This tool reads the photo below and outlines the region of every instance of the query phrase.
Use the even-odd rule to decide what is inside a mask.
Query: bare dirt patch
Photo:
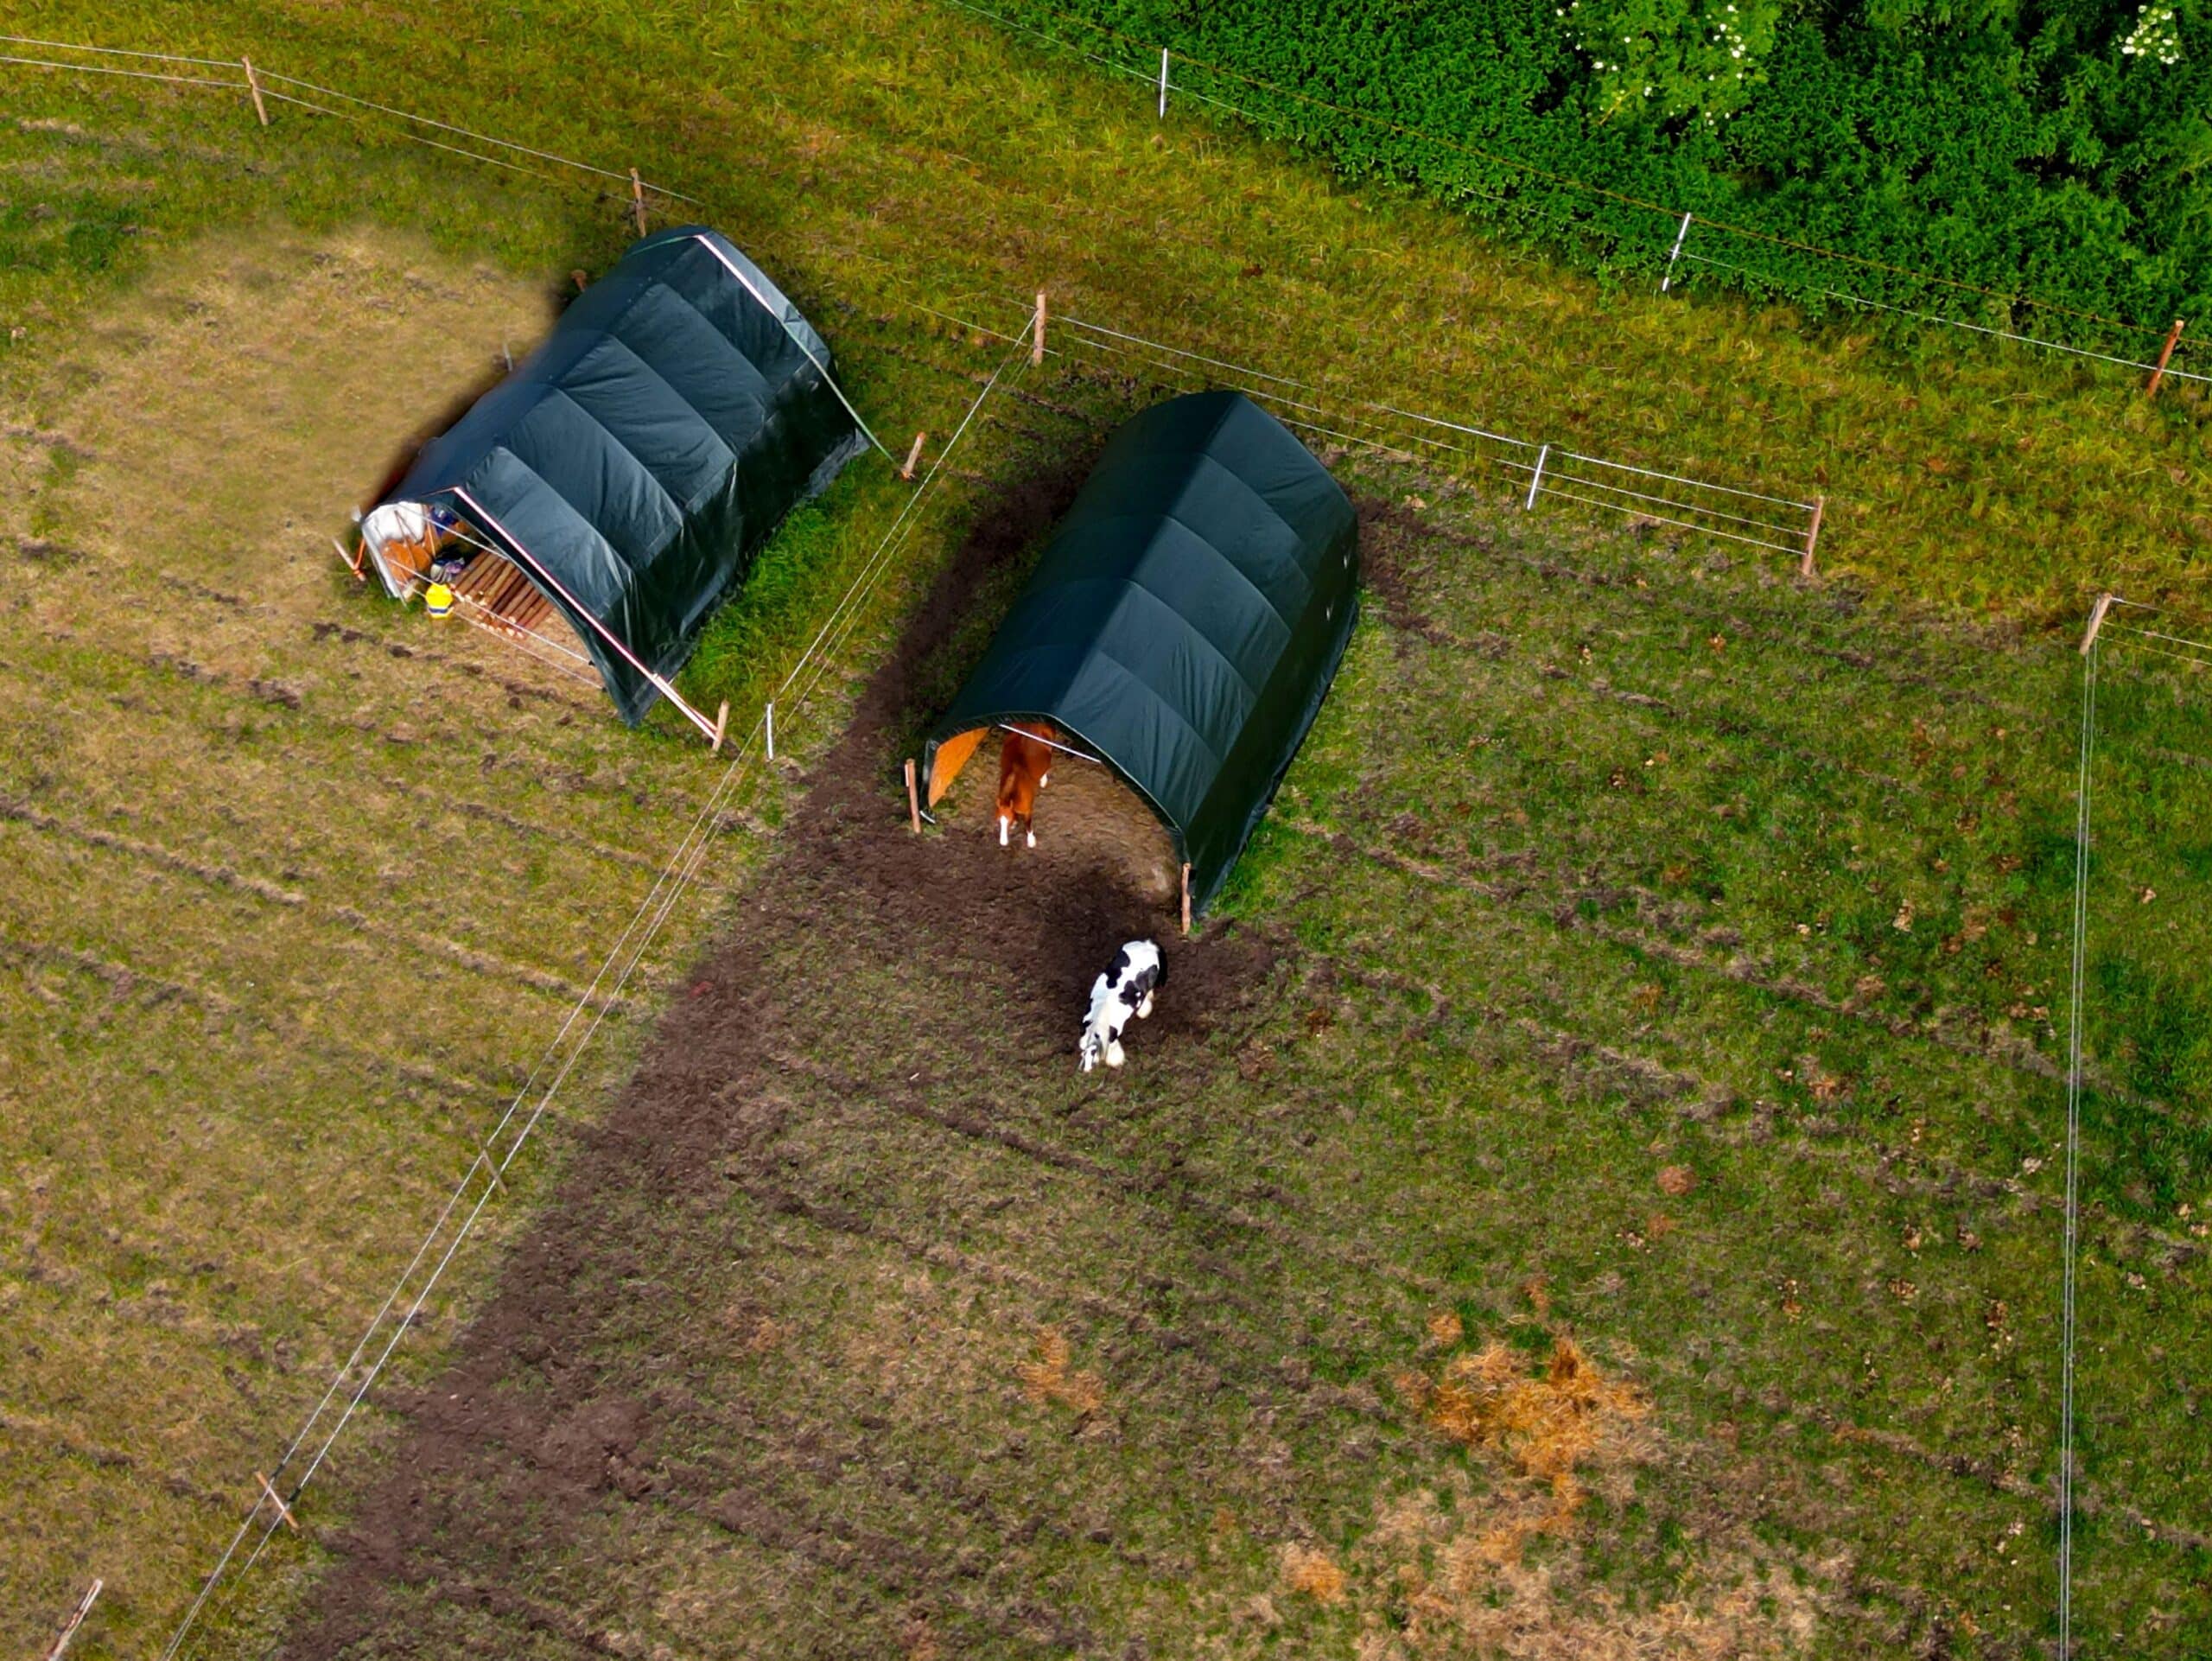
[[[889,1537],[853,1537],[781,1508],[719,1459],[696,1451],[728,1435],[694,1367],[721,1368],[740,1355],[772,1365],[803,1342],[785,1321],[741,1296],[734,1312],[718,1295],[712,1337],[658,1385],[636,1378],[607,1345],[622,1284],[657,1284],[676,1255],[703,1254],[685,1275],[744,1285],[707,1263],[731,1249],[729,1199],[851,1242],[899,1240],[868,1188],[824,1195],[790,1165],[826,1098],[1031,1161],[1044,1151],[1001,1129],[991,1092],[1068,1084],[1087,983],[1124,939],[1157,936],[1168,961],[1170,994],[1129,1041],[1134,1068],[1171,1078],[1214,1067],[1207,1041],[1271,982],[1276,949],[1234,926],[1186,939],[1173,932],[1160,871],[1129,850],[1150,820],[1117,786],[1056,771],[1040,818],[1040,850],[1005,850],[969,822],[916,837],[906,825],[897,762],[942,689],[963,670],[963,622],[1067,502],[1071,480],[1049,478],[1013,492],[963,546],[861,698],[855,722],[784,830],[782,853],[680,994],[652,1055],[616,1111],[585,1139],[559,1193],[512,1263],[448,1377],[398,1400],[408,1428],[388,1480],[371,1493],[340,1543],[339,1561],[284,1651],[296,1657],[410,1651],[399,1613],[410,1587],[434,1575],[457,1611],[509,1620],[524,1601],[501,1591],[544,1544],[532,1519],[630,1507],[702,1516],[756,1545],[839,1566],[855,1548],[891,1566],[899,1582],[1002,1639],[1044,1619],[1030,1596],[969,1596],[959,1560],[937,1561]],[[988,1392],[994,1418],[1033,1403],[1097,1432],[1109,1392],[1096,1369],[1076,1363],[1062,1327],[1040,1321],[998,1330],[1007,1348]],[[844,1403],[785,1403],[798,1453],[849,1431]],[[897,1367],[896,1354],[843,1333],[834,1341],[863,1372]],[[1010,1262],[982,1270],[986,1282],[1024,1285],[1024,1268]],[[1033,1260],[1048,1277],[1060,1252],[1045,1248]]]

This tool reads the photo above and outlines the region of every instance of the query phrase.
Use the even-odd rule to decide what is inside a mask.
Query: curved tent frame
[[[1117,430],[980,662],[931,736],[921,765],[929,803],[938,801],[990,728],[1016,722],[1047,722],[1101,760],[1162,819],[1189,874],[1192,902],[1201,909],[1218,892],[1313,722],[1349,640],[1357,606],[1357,514],[1341,487],[1281,423],[1240,392],[1211,392],[1178,398],[1144,411]]]
[[[545,342],[418,456],[386,504],[445,505],[505,552],[576,630],[623,718],[634,726],[663,694],[709,734],[715,728],[677,697],[671,684],[708,616],[744,576],[759,548],[793,506],[819,493],[871,439],[832,379],[829,348],[793,304],[728,240],[706,226],[683,226],[642,239],[565,310]]]

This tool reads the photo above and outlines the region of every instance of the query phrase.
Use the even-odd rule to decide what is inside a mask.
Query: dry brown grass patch
[[[1105,1392],[1101,1377],[1090,1370],[1071,1371],[1071,1351],[1065,1334],[1057,1327],[1046,1327],[1038,1333],[1036,1360],[1022,1364],[1018,1370],[1029,1399],[1038,1404],[1058,1403],[1086,1418],[1098,1412],[1105,1403]]]
[[[1324,1552],[1306,1546],[1292,1544],[1283,1548],[1281,1563],[1283,1585],[1290,1591],[1303,1594],[1326,1606],[1344,1602],[1348,1580],[1345,1571]]]
[[[1547,1363],[1533,1372],[1501,1340],[1450,1359],[1434,1379],[1414,1371],[1399,1375],[1398,1386],[1432,1430],[1471,1448],[1502,1454],[1511,1461],[1519,1476],[1549,1485],[1555,1512],[1545,1527],[1563,1528],[1581,1500],[1576,1468],[1610,1445],[1624,1446],[1624,1434],[1648,1413],[1648,1402],[1636,1387],[1605,1377],[1571,1338],[1558,1337]]]

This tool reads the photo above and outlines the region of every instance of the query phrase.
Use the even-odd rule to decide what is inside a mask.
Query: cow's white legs
[[[1108,1047],[1105,1058],[1109,1067],[1119,1068],[1124,1065],[1125,1056],[1122,1047],[1118,1041],[1114,1041]]]
[[[1001,847],[1009,846],[1010,818],[1001,815],[999,818],[1000,837],[999,841]]]
[[[1153,1010],[1154,1005],[1153,995],[1148,991],[1135,1013],[1139,1019],[1148,1018]]]
[[[1048,786],[1051,774],[1047,772],[1039,777],[1039,789]]]
[[[1028,848],[1033,849],[1036,847],[1037,841],[1033,830],[1027,834],[1026,843]]]

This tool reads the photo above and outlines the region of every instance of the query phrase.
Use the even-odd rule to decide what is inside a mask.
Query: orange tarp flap
[[[932,769],[927,786],[927,804],[934,808],[974,754],[988,729],[976,728],[947,739],[939,745],[933,760]]]

